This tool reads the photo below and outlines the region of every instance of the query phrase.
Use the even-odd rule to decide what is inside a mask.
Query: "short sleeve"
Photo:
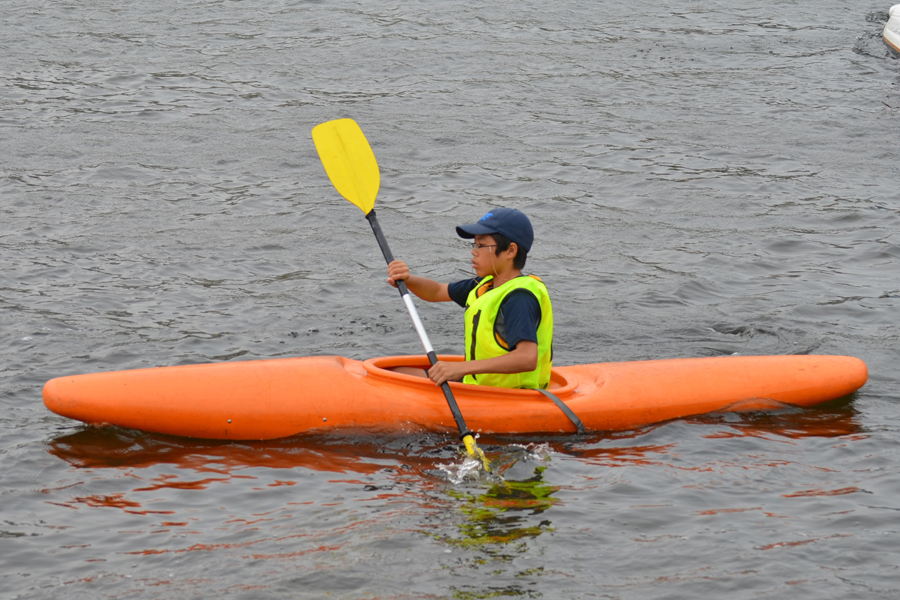
[[[460,306],[465,308],[468,296],[473,289],[481,282],[482,278],[472,278],[448,284],[448,294],[452,300]]]
[[[520,289],[512,292],[501,303],[500,309],[505,330],[505,338],[510,351],[515,349],[516,345],[521,341],[531,341],[537,343],[537,329],[541,320],[541,309],[538,301],[534,294],[527,290]]]

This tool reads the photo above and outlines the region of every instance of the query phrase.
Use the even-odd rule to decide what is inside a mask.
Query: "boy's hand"
[[[408,267],[403,261],[395,260],[388,265],[388,283],[395,288],[398,287],[397,282],[408,279],[410,275]]]
[[[439,386],[448,381],[456,381],[461,380],[466,374],[466,362],[449,362],[439,361],[428,369],[428,376],[435,384]]]

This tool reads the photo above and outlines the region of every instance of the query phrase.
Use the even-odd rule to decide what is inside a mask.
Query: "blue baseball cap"
[[[533,229],[529,219],[525,214],[515,209],[505,208],[496,208],[491,210],[476,223],[468,225],[457,226],[456,230],[459,236],[468,240],[478,235],[490,235],[496,233],[501,234],[529,252],[534,238]]]

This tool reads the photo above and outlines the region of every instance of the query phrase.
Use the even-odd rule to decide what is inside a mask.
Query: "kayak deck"
[[[108,424],[159,433],[208,439],[274,439],[309,432],[356,429],[375,433],[456,432],[455,422],[440,389],[429,380],[388,370],[399,365],[428,367],[427,358],[415,356],[382,357],[361,361],[335,356],[323,356],[153,368],[62,377],[49,381],[42,392],[46,406],[55,413],[91,424]],[[733,356],[592,364],[553,368],[550,391],[566,403],[591,431],[625,430],[653,423],[711,412],[776,409],[787,405],[807,407],[845,396],[863,386],[868,376],[865,364],[857,358],[841,356]],[[551,400],[534,390],[519,390],[450,383],[460,409],[472,431],[495,434],[572,433],[576,428]],[[459,356],[441,356],[441,360],[463,360]]]

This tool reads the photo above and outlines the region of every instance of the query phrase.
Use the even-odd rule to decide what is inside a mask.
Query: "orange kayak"
[[[440,389],[428,380],[388,370],[400,365],[428,367],[427,358],[412,356],[383,357],[361,361],[334,356],[324,356],[153,368],[62,377],[48,381],[43,390],[44,403],[52,412],[91,424],[107,424],[159,433],[207,439],[260,440],[339,430],[362,430],[375,433],[456,432],[456,424]],[[808,407],[851,394],[865,384],[868,374],[864,361],[847,356],[732,356],[593,364],[553,368],[550,390],[580,418],[587,430],[621,430],[704,413],[778,409],[787,406]],[[487,434],[574,433],[577,428],[551,400],[536,390],[517,390],[453,383],[449,384],[470,429]],[[440,360],[463,360],[456,356],[442,356]]]

